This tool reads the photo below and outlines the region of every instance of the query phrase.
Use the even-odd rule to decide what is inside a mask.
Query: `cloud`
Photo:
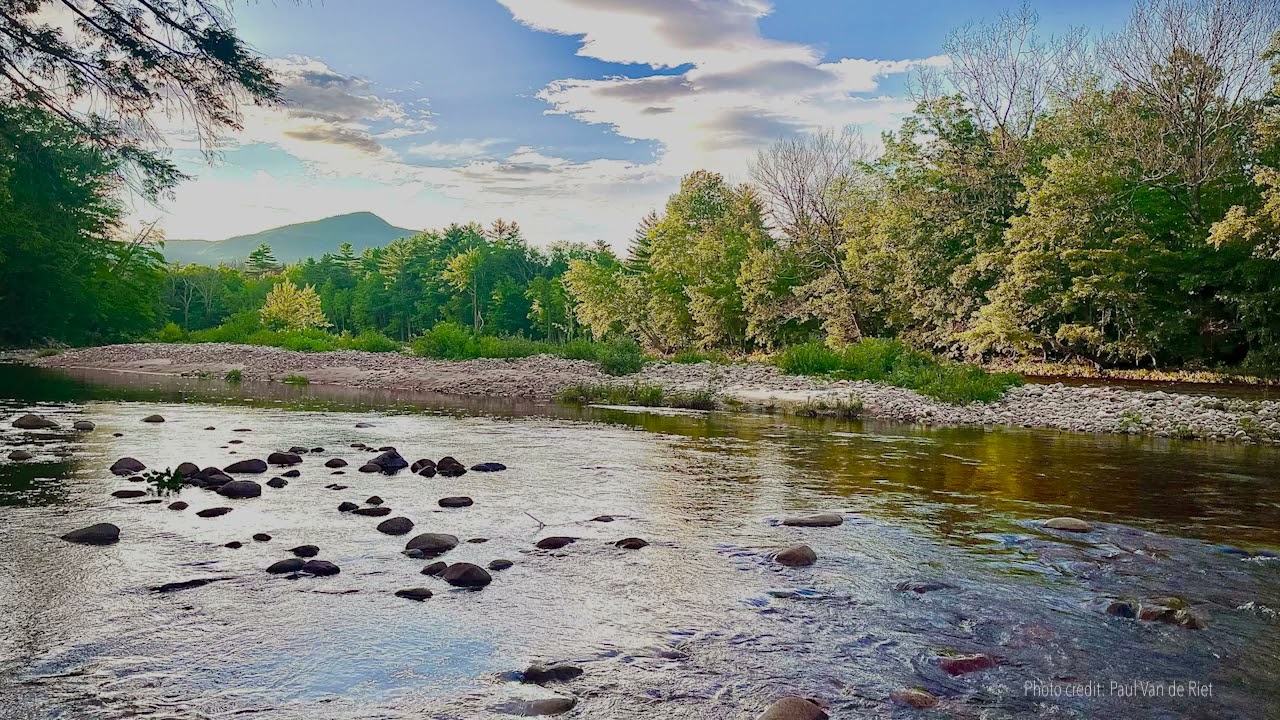
[[[463,139],[458,141],[448,142],[436,140],[423,144],[415,145],[409,148],[409,154],[437,160],[456,160],[482,157],[490,155],[494,146],[503,142],[498,139]]]
[[[298,140],[309,142],[327,143],[348,146],[366,153],[375,154],[380,153],[384,147],[376,140],[366,133],[335,126],[315,125],[294,129],[288,129],[283,132],[284,136]]]

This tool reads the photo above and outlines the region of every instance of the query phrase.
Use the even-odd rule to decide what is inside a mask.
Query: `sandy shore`
[[[602,374],[594,363],[543,356],[511,360],[436,361],[399,354],[350,351],[303,353],[267,347],[225,344],[133,344],[80,349],[30,361],[46,367],[83,368],[170,375],[220,375],[237,368],[246,380],[277,381],[289,374],[303,375],[315,384],[459,394],[549,399],[566,386],[581,382],[652,383],[671,389],[711,389],[730,405],[756,410],[781,409],[816,402],[855,399],[863,404],[865,415],[904,422],[938,425],[1020,426],[1089,432],[1134,434],[1273,444],[1280,441],[1280,402],[1245,400],[1107,387],[1084,388],[1059,385],[1030,385],[1010,390],[1000,402],[959,406],[936,401],[910,390],[860,381],[824,382],[808,378],[782,375],[775,367],[757,364],[735,365],[652,363],[638,374],[617,378]]]

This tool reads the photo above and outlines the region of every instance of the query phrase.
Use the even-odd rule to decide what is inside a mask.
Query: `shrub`
[[[842,361],[839,353],[818,342],[811,342],[786,348],[776,356],[775,363],[785,372],[789,374],[806,375],[820,375],[834,372],[842,368]]]
[[[396,352],[401,350],[404,345],[375,330],[364,330],[354,337],[342,339],[341,346],[348,349],[370,352]]]
[[[598,345],[589,340],[581,339],[567,342],[559,346],[559,355],[567,359],[596,361],[598,353]]]
[[[173,322],[169,322],[157,333],[156,338],[159,342],[170,343],[175,343],[182,342],[185,338],[186,334],[179,325]]]
[[[242,380],[242,371],[239,369],[231,369],[226,372],[224,376],[225,381],[229,383],[240,383]]]
[[[452,360],[469,359],[479,357],[479,347],[466,327],[454,322],[443,322],[437,324],[415,340],[412,347],[414,354],[423,357]]]
[[[668,407],[707,410],[714,410],[718,406],[716,394],[708,389],[692,391],[665,391],[661,386],[635,383],[629,385],[621,384],[583,384],[579,383],[568,387],[557,394],[557,400],[564,403],[581,405],[597,403],[617,405],[632,405],[648,407]]]
[[[602,372],[616,376],[631,374],[637,372],[643,368],[645,360],[640,344],[630,338],[620,338],[603,343],[598,346],[596,360]]]
[[[309,378],[303,375],[297,374],[287,374],[280,381],[285,384],[303,386],[309,385]]]
[[[61,354],[63,350],[56,348],[45,348],[35,352],[35,357],[40,358],[54,356]]]

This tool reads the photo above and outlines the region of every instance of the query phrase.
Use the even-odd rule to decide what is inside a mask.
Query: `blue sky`
[[[520,222],[532,243],[603,239],[620,245],[646,210],[660,206],[684,173],[704,166],[743,181],[753,153],[778,137],[853,124],[873,138],[911,109],[905,80],[921,66],[939,66],[946,33],[967,21],[994,17],[1012,5],[995,1],[695,0],[329,0],[315,3],[271,2],[234,3],[235,24],[244,38],[272,61],[289,102],[284,108],[246,110],[245,131],[225,138],[212,162],[177,136],[175,156],[194,177],[160,208],[135,205],[137,219],[158,218],[169,237],[215,239],[344,212],[370,209],[398,226],[420,228],[501,217]],[[1119,29],[1129,9],[1123,2],[1086,1],[1034,4],[1047,34],[1078,24],[1097,30]]]

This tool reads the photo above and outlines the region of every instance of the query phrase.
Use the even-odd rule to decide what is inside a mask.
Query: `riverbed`
[[[1280,455],[1274,447],[1012,428],[932,428],[878,421],[809,420],[742,414],[565,407],[519,398],[462,398],[401,390],[307,387],[0,366],[0,718],[505,718],[537,699],[572,698],[571,718],[752,718],[777,698],[793,694],[819,701],[833,718],[1268,718],[1280,715],[1280,560]],[[307,447],[296,478],[255,498],[229,500],[199,488],[118,500],[111,492],[144,486],[107,471],[122,456],[162,469],[184,461],[216,467],[294,447]],[[420,572],[429,561],[402,555],[406,539],[420,532],[452,533],[463,541],[441,558],[449,563],[511,560],[481,591],[457,588]],[[405,457],[504,463],[508,470],[449,477],[355,472],[373,454],[354,445],[397,448]],[[332,577],[270,575],[264,569],[305,543],[342,569]],[[412,534],[396,538],[376,531],[380,519],[338,512],[341,501],[366,507],[371,495],[416,524]],[[1116,602],[1183,608],[1196,626],[1108,614]],[[66,543],[62,534],[101,521],[121,527],[119,543],[101,547]],[[519,682],[532,663],[565,663],[581,669],[579,677],[544,685]],[[813,547],[818,560],[810,567],[779,566],[772,553],[799,542]],[[839,513],[839,527],[785,527],[784,518],[816,512]],[[51,418],[60,428],[22,432],[9,423],[28,411]],[[945,659],[981,655],[994,666],[953,676]],[[1044,519],[1080,517],[1094,528],[1083,534],[1046,529]],[[905,690],[926,691],[939,705],[922,711],[892,697]],[[214,581],[185,591],[156,592],[161,585],[200,579]],[[445,510],[437,502],[445,496],[469,496],[475,505]],[[534,546],[551,535],[578,539],[555,551]],[[395,596],[398,589],[431,588],[423,603]],[[627,536],[649,542],[637,551],[614,547]],[[232,506],[221,518],[199,518],[196,510]],[[13,448],[31,451],[30,461],[4,460]],[[323,464],[331,457],[348,461],[340,476]],[[91,433],[69,430],[77,419],[96,423]],[[1066,694],[1097,683],[1098,693]]]

